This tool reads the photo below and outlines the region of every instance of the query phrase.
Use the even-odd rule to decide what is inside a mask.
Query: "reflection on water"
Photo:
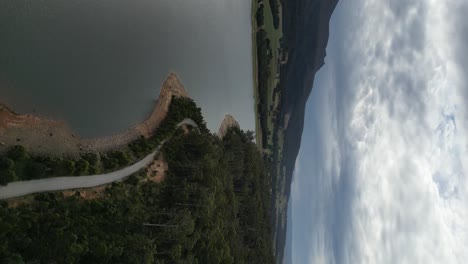
[[[95,136],[118,132],[144,119],[151,110],[161,84],[169,71],[176,71],[191,95],[203,109],[210,128],[215,130],[225,113],[230,112],[238,119],[244,128],[254,128],[251,46],[250,1],[236,0],[142,0],[136,1],[112,0],[102,1],[18,0],[12,1],[0,0],[0,101],[5,102],[21,113],[34,112],[67,120],[74,129],[84,136]]]

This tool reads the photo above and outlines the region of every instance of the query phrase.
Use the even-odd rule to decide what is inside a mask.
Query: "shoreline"
[[[257,44],[256,37],[258,29],[256,19],[256,15],[258,4],[256,0],[252,0],[251,11],[251,23],[252,33],[251,31],[252,38],[252,60],[253,70],[254,100],[255,124],[255,138],[256,142],[259,147],[259,150],[263,148],[261,140],[262,134],[259,117],[258,108],[259,99],[258,90],[258,63],[257,48]]]
[[[187,92],[175,73],[171,72],[161,85],[161,90],[153,110],[147,119],[119,133],[103,137],[93,138],[82,138],[69,127],[65,121],[45,118],[30,114],[21,115],[17,114],[8,106],[0,103],[0,153],[5,151],[15,145],[22,145],[30,152],[36,154],[44,154],[61,156],[65,155],[74,156],[84,153],[95,152],[102,152],[118,149],[143,136],[147,138],[151,136],[166,116],[173,96],[180,97],[189,97]]]
[[[27,180],[23,180],[11,182],[4,186],[0,186],[0,200],[17,198],[38,193],[73,190],[80,189],[87,189],[101,187],[114,182],[123,180],[142,169],[146,167],[150,167],[153,162],[155,162],[155,157],[160,154],[163,146],[169,138],[165,138],[152,152],[136,162],[118,170],[100,174],[75,176],[62,176]],[[176,128],[182,128],[187,125],[199,129],[198,124],[190,118],[186,118],[176,125]]]

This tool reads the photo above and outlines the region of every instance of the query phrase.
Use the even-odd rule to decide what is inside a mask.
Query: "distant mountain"
[[[316,72],[324,65],[324,59],[326,55],[326,48],[329,36],[329,20],[339,0],[282,0],[283,26],[283,36],[288,52],[288,61],[280,67],[280,89],[282,93],[281,101],[280,124],[284,131],[284,143],[280,168],[286,168],[284,192],[274,195],[283,195],[289,199],[295,162],[300,148],[305,114],[306,103],[311,92]],[[286,236],[286,223],[278,224],[286,216],[281,216],[276,219],[277,232],[276,245],[277,259],[281,261],[283,259]],[[282,210],[285,214],[288,210]]]

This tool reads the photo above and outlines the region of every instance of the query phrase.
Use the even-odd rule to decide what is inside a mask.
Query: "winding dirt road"
[[[120,170],[105,174],[85,176],[74,176],[58,177],[35,180],[14,182],[10,183],[6,186],[0,186],[0,200],[24,196],[29,194],[54,191],[74,189],[89,188],[111,183],[114,182],[119,181],[131,175],[148,165],[153,161],[155,156],[159,151],[165,141],[163,141],[157,148],[155,151],[136,163],[130,166]],[[198,126],[192,119],[186,118],[176,126],[180,127],[184,125],[189,125],[198,128]]]

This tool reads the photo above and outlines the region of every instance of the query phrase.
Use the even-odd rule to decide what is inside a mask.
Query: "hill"
[[[189,115],[196,120],[200,129],[178,129],[162,147],[160,157],[167,165],[165,179],[159,183],[149,180],[147,170],[140,171],[124,181],[95,189],[92,196],[88,190],[80,190],[40,194],[21,199],[0,202],[0,263],[206,263],[274,263],[271,245],[270,204],[270,180],[262,158],[253,140],[253,133],[245,132],[234,126],[221,139],[207,130],[199,109],[191,99],[173,97],[167,118],[159,129],[172,129],[166,122],[174,122],[175,117]],[[148,143],[143,139],[133,147],[143,152]]]
[[[306,103],[311,92],[315,75],[324,63],[329,33],[329,21],[338,0],[302,0],[288,1],[273,0],[263,1],[254,1],[254,31],[256,35],[254,39],[254,59],[256,67],[256,81],[257,141],[265,156],[265,160],[270,164],[272,183],[272,220],[274,228],[274,245],[277,263],[281,263],[283,258],[286,237],[287,219],[287,206],[291,189],[291,185],[295,163],[300,148],[303,128]]]

